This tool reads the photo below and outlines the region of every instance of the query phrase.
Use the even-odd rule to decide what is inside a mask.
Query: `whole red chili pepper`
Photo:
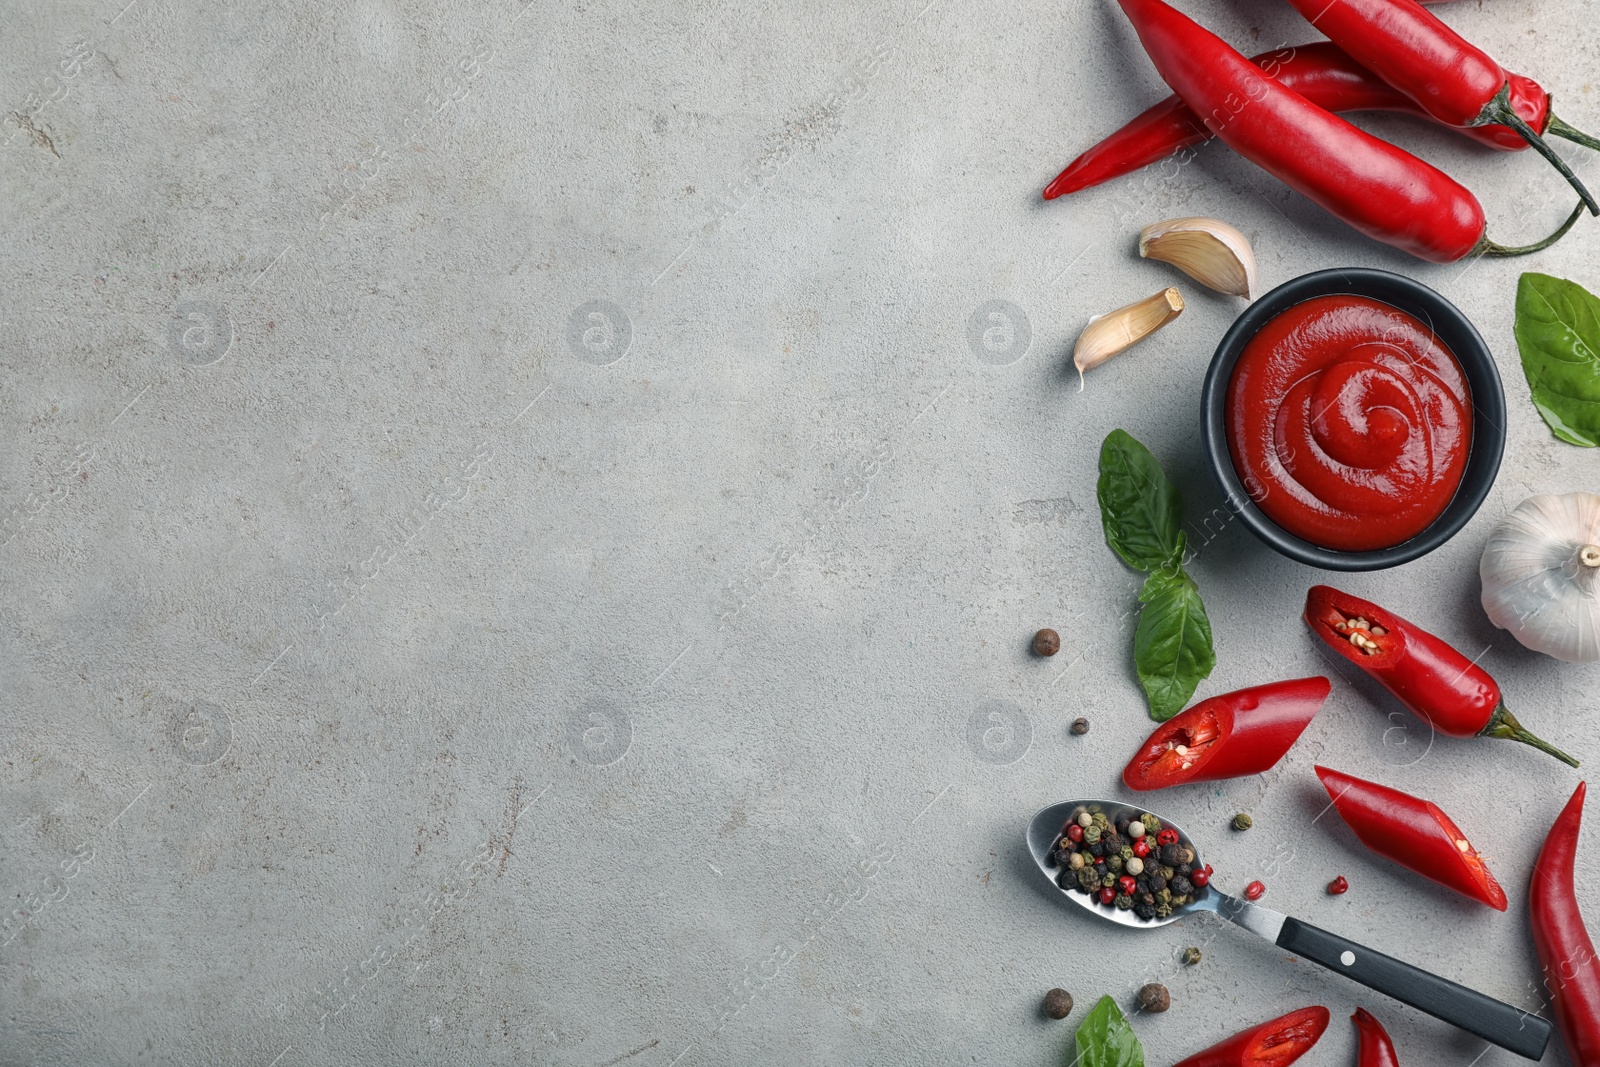
[[[1358,1028],[1359,1044],[1357,1067],[1399,1067],[1398,1057],[1391,1038],[1378,1020],[1363,1008],[1357,1008],[1352,1018]]]
[[[1539,749],[1576,768],[1578,761],[1527,731],[1507,709],[1496,681],[1484,670],[1442,640],[1373,603],[1320,584],[1309,589],[1303,619],[1329,646],[1374,678],[1409,709],[1441,733],[1455,737],[1475,736],[1516,740]]]
[[[1123,780],[1130,789],[1145,791],[1191,782],[1211,781],[1261,773],[1271,768],[1284,756],[1322,706],[1332,688],[1328,678],[1318,676],[1253,687],[1205,699],[1157,727],[1123,771]]]
[[[1079,156],[1044,190],[1044,199],[1054,199],[1119,177],[1211,139],[1212,135],[1192,109],[1175,95],[1161,101]],[[1317,42],[1260,54],[1250,60],[1277,81],[1323,109],[1334,112],[1367,111],[1398,111],[1432,119],[1422,107],[1357,63],[1332,42]],[[1533,80],[1512,73],[1512,104],[1533,129],[1543,134],[1550,116],[1548,94]],[[1488,146],[1510,151],[1523,150],[1529,146],[1519,133],[1501,124],[1460,129]]]
[[[1311,1006],[1294,1011],[1241,1032],[1179,1062],[1173,1067],[1287,1067],[1317,1043],[1329,1025],[1331,1014],[1325,1006]]]
[[[1161,76],[1225,144],[1365,234],[1433,262],[1453,262],[1471,254],[1517,255],[1547,247],[1575,223],[1582,205],[1555,234],[1534,245],[1510,249],[1487,241],[1484,210],[1472,193],[1431,165],[1360,130],[1269,78],[1244,56],[1161,0],[1119,0]]]
[[[1503,890],[1458,826],[1435,804],[1388,787],[1320,766],[1314,767],[1341,817],[1369,850],[1428,879],[1503,912],[1509,904]]]
[[[1578,907],[1574,876],[1576,848],[1587,784],[1581,782],[1551,829],[1537,859],[1530,884],[1529,907],[1535,946],[1544,969],[1546,986],[1551,991],[1557,1024],[1574,1067],[1600,1067],[1600,963]]]
[[[1511,106],[1509,76],[1490,55],[1470,43],[1414,0],[1289,0],[1308,20],[1358,62],[1412,99],[1439,121],[1449,126],[1468,127],[1501,124],[1514,128],[1564,176],[1595,215],[1600,215],[1600,205],[1571,170]]]

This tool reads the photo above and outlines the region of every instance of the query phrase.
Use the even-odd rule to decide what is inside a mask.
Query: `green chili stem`
[[[1600,140],[1573,127],[1552,113],[1549,118],[1546,131],[1547,134],[1561,137],[1594,150],[1600,150]]]
[[[1515,130],[1538,152],[1557,169],[1582,198],[1592,214],[1600,216],[1600,205],[1582,182],[1536,131],[1531,128],[1515,111],[1510,102],[1510,86],[1508,82],[1470,125],[1477,126],[1493,124],[1504,124]]]
[[[1530,745],[1550,755],[1575,768],[1579,766],[1579,761],[1527,731],[1502,702],[1496,709],[1484,730],[1480,731],[1479,736],[1500,739],[1511,739]]]
[[[1553,245],[1569,232],[1582,215],[1586,206],[1581,200],[1561,227],[1545,238],[1532,244],[1521,246],[1502,246],[1483,237],[1475,251],[1489,258],[1504,258],[1524,255],[1540,251]]]

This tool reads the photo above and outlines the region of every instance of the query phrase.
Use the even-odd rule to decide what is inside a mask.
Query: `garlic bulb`
[[[1567,662],[1600,660],[1600,495],[1580,492],[1563,495],[1537,495],[1524,501],[1494,529],[1481,559],[1482,603],[1491,621],[1527,647]]]

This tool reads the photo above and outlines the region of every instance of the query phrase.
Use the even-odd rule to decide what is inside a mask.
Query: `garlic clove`
[[[1106,314],[1094,316],[1080,335],[1074,348],[1074,364],[1080,375],[1080,393],[1083,389],[1083,373],[1100,365],[1162,327],[1183,311],[1184,302],[1177,288],[1170,287],[1146,299]]]
[[[1201,217],[1185,217],[1153,223],[1140,232],[1139,248],[1140,256],[1170,263],[1201,283],[1217,291],[1254,300],[1257,293],[1257,270],[1255,257],[1249,242],[1237,228],[1219,220]]]
[[[1600,495],[1577,492],[1563,495],[1538,495],[1521,502],[1492,532],[1480,561],[1482,604],[1490,620],[1528,648],[1567,662],[1600,661]]]

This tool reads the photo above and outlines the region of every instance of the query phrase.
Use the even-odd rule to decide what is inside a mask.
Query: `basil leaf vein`
[[[1574,282],[1530,271],[1520,277],[1516,301],[1515,334],[1534,405],[1557,438],[1572,444],[1589,447],[1600,445],[1600,299]]]
[[[1137,674],[1148,699],[1151,718],[1164,722],[1182,710],[1201,680],[1209,676],[1216,663],[1211,627],[1195,583],[1180,567],[1170,567],[1150,573],[1139,595],[1143,605],[1134,636],[1134,657]]]
[[[1111,996],[1104,996],[1078,1027],[1075,1037],[1075,1067],[1144,1067],[1144,1055],[1141,1043],[1124,1015]]]
[[[1130,566],[1147,572],[1181,560],[1186,542],[1182,527],[1182,502],[1177,489],[1167,478],[1156,459],[1143,444],[1121,429],[1109,433],[1102,445],[1097,491],[1106,542]]]

